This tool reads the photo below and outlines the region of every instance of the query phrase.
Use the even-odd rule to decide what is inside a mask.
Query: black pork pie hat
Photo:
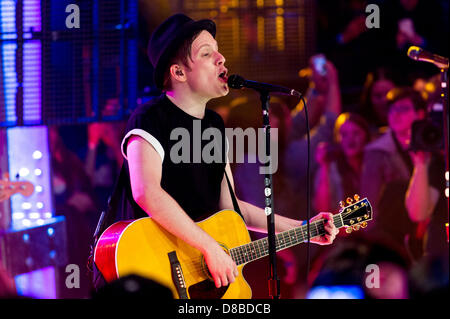
[[[191,37],[196,33],[203,30],[208,31],[214,38],[216,33],[216,25],[212,20],[206,19],[196,21],[183,14],[175,14],[170,17],[161,24],[153,33],[148,44],[147,52],[150,61],[154,68],[154,80],[155,84],[159,89],[163,88],[164,73],[169,64],[170,60],[182,44],[184,40]]]

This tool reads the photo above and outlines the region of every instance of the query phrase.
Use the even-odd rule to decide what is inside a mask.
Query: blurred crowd
[[[364,288],[364,267],[371,263],[381,264],[381,276],[386,282],[382,289],[366,291],[366,298],[408,298],[412,296],[409,273],[417,264],[435,262],[444,263],[447,259],[447,266],[441,265],[443,283],[448,284],[448,245],[445,224],[448,220],[447,199],[444,194],[445,184],[445,159],[443,146],[431,150],[425,145],[411,145],[412,134],[421,135],[423,131],[412,129],[414,123],[428,118],[432,108],[439,100],[439,77],[421,78],[409,86],[397,84],[389,74],[394,73],[395,69],[378,68],[368,74],[361,93],[361,105],[359,111],[344,111],[336,67],[330,60],[326,60],[322,75],[313,62],[318,57],[313,55],[309,69],[309,87],[305,95],[309,112],[310,129],[311,185],[311,215],[323,211],[338,212],[340,202],[357,194],[362,198],[368,197],[373,209],[373,217],[366,229],[348,235],[343,227],[334,245],[329,247],[311,246],[313,265],[308,280],[310,285],[359,285]],[[278,149],[279,163],[278,170],[274,175],[274,207],[277,212],[293,218],[306,219],[307,185],[307,142],[305,128],[305,119],[302,102],[291,110],[283,99],[275,98],[271,104],[271,125],[278,130]],[[258,174],[259,163],[232,164],[238,197],[259,206],[264,207],[264,190],[263,175]],[[306,271],[306,248],[301,246],[279,253],[280,261],[285,269],[284,281],[294,287],[293,297],[306,297],[307,291],[300,288]],[[245,128],[260,125],[259,121],[245,121],[245,114],[258,115],[250,110],[259,107],[259,100],[245,99],[225,113],[228,126]],[[432,276],[431,269],[422,276]],[[247,160],[257,154],[246,154]],[[424,81],[426,85],[418,85],[418,81]],[[322,272],[329,272],[323,279]]]
[[[312,266],[308,272],[307,247],[301,245],[278,254],[282,270],[282,285],[286,296],[295,298],[345,296],[372,298],[410,298],[448,294],[448,238],[445,225],[448,221],[448,200],[445,196],[445,158],[442,126],[443,122],[440,77],[440,70],[432,64],[412,61],[405,55],[409,46],[415,45],[448,57],[448,22],[442,14],[445,4],[437,1],[404,0],[392,1],[378,1],[384,27],[379,30],[366,29],[365,22],[367,1],[318,1],[318,53],[310,58],[309,65],[298,73],[309,81],[305,96],[307,102],[310,136],[311,216],[321,211],[338,212],[339,202],[358,194],[362,199],[367,197],[373,208],[373,218],[365,229],[348,234],[343,227],[334,245],[327,247],[312,245],[310,251]],[[293,105],[292,99],[271,98],[271,126],[278,129],[278,139],[271,142],[278,143],[278,170],[274,175],[274,207],[277,212],[293,218],[306,219],[307,201],[307,144],[304,105],[302,101]],[[244,200],[264,208],[264,187],[263,176],[258,174],[259,162],[252,161],[258,154],[245,154],[246,162],[232,165],[237,195]],[[225,119],[227,127],[262,127],[257,110],[260,106],[258,95],[244,97],[237,97],[227,106],[222,106],[217,109]],[[366,267],[371,264],[379,265],[380,287],[369,289],[365,282],[368,273]],[[432,138],[419,123],[436,128]],[[250,278],[256,266],[248,265]],[[268,295],[262,286],[260,298]],[[261,235],[252,234],[256,239]]]

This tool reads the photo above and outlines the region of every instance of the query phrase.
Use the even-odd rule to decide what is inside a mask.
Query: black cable
[[[307,180],[307,252],[306,257],[307,261],[306,272],[306,278],[305,282],[307,283],[310,267],[310,212],[311,208],[310,195],[310,137],[309,120],[307,108],[307,104],[302,94],[300,97],[303,103],[305,112],[306,127],[307,141],[307,172],[306,176]]]

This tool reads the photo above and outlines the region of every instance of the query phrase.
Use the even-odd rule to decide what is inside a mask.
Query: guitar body
[[[243,265],[238,266],[239,275],[234,282],[228,286],[217,289],[209,275],[203,257],[199,251],[173,235],[160,226],[149,217],[134,220],[118,222],[110,226],[99,238],[94,255],[95,263],[108,282],[130,274],[135,274],[152,279],[170,288],[177,299],[179,295],[173,280],[171,265],[168,254],[175,251],[182,270],[188,296],[193,299],[206,298],[233,298],[240,299],[251,298],[251,289],[242,274]],[[236,212],[229,210],[223,210],[196,224],[210,235],[226,250],[250,242],[250,237],[243,219]]]
[[[236,278],[235,282],[225,287],[216,288],[210,276],[202,254],[196,249],[174,236],[148,217],[135,220],[117,222],[106,229],[99,239],[94,252],[94,262],[103,275],[106,281],[110,282],[124,276],[134,274],[151,279],[170,288],[175,297],[197,299],[206,298],[217,299],[221,298],[234,299],[242,299],[251,298],[252,294],[250,287],[243,277],[242,271],[245,264],[269,254],[269,244],[267,238],[251,241],[247,228],[241,216],[232,210],[223,210],[196,224],[218,242],[230,255],[236,263],[239,274]],[[359,200],[359,196],[355,195],[356,204],[342,205],[340,213],[333,216],[333,223],[338,228],[347,227],[347,233],[367,226],[367,222],[372,219],[372,208],[367,198]],[[308,225],[303,225],[277,234],[275,238],[276,252],[307,241],[308,235]],[[311,227],[309,233],[312,238],[326,234],[324,218],[310,223]]]

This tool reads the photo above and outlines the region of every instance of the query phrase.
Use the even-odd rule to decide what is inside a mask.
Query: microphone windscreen
[[[227,82],[229,87],[233,88],[234,89],[239,89],[243,87],[245,80],[245,79],[238,75],[234,74],[230,76],[229,75]]]
[[[410,47],[407,52],[408,57],[412,58],[410,59],[418,60],[420,54],[422,50],[420,47],[414,46],[410,46]]]

